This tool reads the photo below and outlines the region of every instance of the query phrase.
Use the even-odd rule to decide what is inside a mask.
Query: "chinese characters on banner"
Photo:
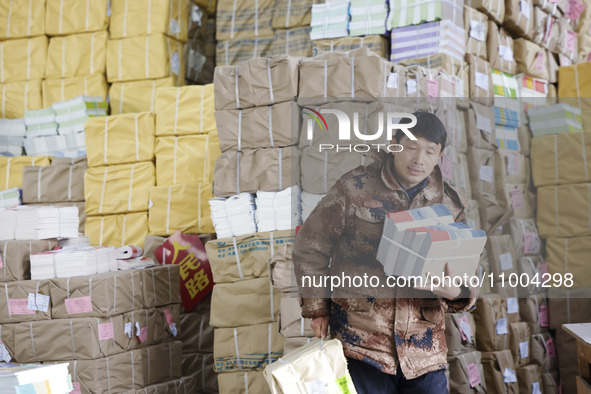
[[[178,230],[164,242],[154,253],[160,264],[179,264],[181,296],[183,307],[188,312],[202,299],[211,292],[213,285],[213,279],[210,264],[207,257],[205,248],[202,243],[198,235],[193,235],[183,234]]]

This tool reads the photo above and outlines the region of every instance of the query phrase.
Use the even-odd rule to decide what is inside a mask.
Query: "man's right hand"
[[[311,327],[314,331],[316,337],[321,338],[323,339],[327,337],[328,331],[329,322],[329,318],[328,316],[325,316],[321,317],[313,318],[311,322]]]

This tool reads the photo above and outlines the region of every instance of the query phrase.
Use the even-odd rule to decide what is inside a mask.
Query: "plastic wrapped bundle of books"
[[[6,210],[0,210],[0,222],[4,224],[0,228],[0,239],[7,240],[13,239],[22,240],[32,240],[56,238],[77,238],[79,234],[78,232],[79,222],[79,211],[77,206],[65,207],[41,206],[23,206],[16,209]]]
[[[444,265],[449,262],[451,272],[460,276],[466,275],[471,276],[476,272],[481,253],[487,240],[485,231],[473,229],[464,223],[454,223],[454,219],[450,211],[443,205],[433,206],[392,213],[388,214],[378,250],[377,260],[384,266],[385,273],[390,276],[420,276],[424,278],[430,273],[437,276],[444,271]]]
[[[312,11],[311,28],[310,37],[312,40],[343,37],[348,36],[348,27],[350,18],[349,11],[349,0],[343,0],[345,1],[340,1],[323,4],[312,4]]]
[[[20,365],[7,363],[5,364],[0,364],[0,394],[25,393],[31,394],[42,393],[68,393],[72,387],[71,380],[68,370],[68,363],[50,364],[24,364]]]

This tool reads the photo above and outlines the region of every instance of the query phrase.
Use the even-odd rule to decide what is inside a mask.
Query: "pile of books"
[[[242,193],[237,195],[226,198],[213,198],[209,200],[213,225],[217,234],[218,238],[223,238],[251,234],[257,231],[255,219],[255,214],[256,208],[254,195],[247,193]]]
[[[462,276],[466,273],[469,277],[475,274],[481,254],[486,242],[486,235],[484,231],[474,229],[463,223],[454,223],[454,219],[450,211],[443,205],[432,206],[392,213],[387,216],[378,250],[377,260],[383,265],[387,276],[421,276],[425,279],[428,273],[440,277],[444,271],[444,266],[447,261],[454,276]]]
[[[258,232],[263,232],[285,230],[294,229],[301,221],[300,196],[300,190],[298,186],[293,186],[284,190],[277,192],[269,192],[257,191],[256,198],[256,210],[255,214]]]
[[[78,231],[79,223],[79,212],[77,206],[65,207],[43,206],[21,206],[14,209],[0,210],[0,239],[33,240],[57,238],[77,238],[79,235]]]
[[[30,259],[31,267],[31,280],[37,280],[57,278],[66,278],[74,276],[81,276],[90,275],[118,270],[115,247],[87,247],[75,248],[67,247],[63,249],[50,251],[31,255]]]
[[[386,21],[388,14],[388,3],[382,0],[351,0],[350,10],[351,20],[349,26],[349,35],[354,36],[377,35],[386,33]]]
[[[565,103],[561,103],[543,107],[531,108],[528,112],[529,120],[530,124],[530,128],[534,137],[553,134],[570,133],[583,131],[581,109],[569,105]]]
[[[18,156],[22,155],[22,149],[26,132],[26,127],[23,119],[0,119],[0,156]]]
[[[348,36],[348,27],[350,18],[349,9],[350,4],[349,0],[345,0],[322,4],[312,4],[311,29],[310,36],[312,40],[343,37]]]
[[[68,363],[50,364],[22,364],[4,363],[0,365],[0,394],[27,393],[27,394],[64,393],[71,392],[72,386],[71,378],[68,371]]]
[[[16,188],[11,188],[0,192],[0,208],[13,208],[22,204],[22,189],[14,187]]]

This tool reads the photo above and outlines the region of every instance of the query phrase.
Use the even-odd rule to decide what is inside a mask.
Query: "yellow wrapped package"
[[[191,184],[184,184],[152,188],[150,195],[149,224],[149,235],[165,236],[172,235],[175,231],[180,230],[184,233],[192,234],[209,233],[215,232],[210,215],[209,201],[212,197],[211,184]]]
[[[143,247],[145,238],[148,234],[148,216],[147,212],[137,212],[135,213],[100,216],[89,216],[86,221],[85,235],[89,237],[91,246],[110,246],[119,247],[132,244]]]
[[[84,127],[85,131],[88,162],[89,167],[147,161],[152,161],[154,157],[154,116],[149,112],[89,118]]]
[[[164,34],[183,42],[188,42],[188,36],[189,0],[152,0],[146,3],[146,0],[117,0],[111,2],[111,14],[109,28],[111,39],[115,39],[144,36],[159,33]]]
[[[47,55],[48,40],[46,36],[41,36],[29,39],[28,38],[5,41],[0,41],[0,56],[3,60],[0,64],[0,83],[14,82],[19,81],[26,81],[34,79],[42,79],[44,75]]]
[[[50,158],[46,156],[28,156],[6,157],[0,156],[0,190],[3,190],[15,187],[22,187],[23,166],[47,166],[51,164]]]
[[[548,267],[548,273],[553,274],[557,273],[561,274],[564,278],[566,274],[572,274],[573,283],[572,287],[580,287],[589,288],[591,281],[591,270],[589,270],[588,262],[589,250],[591,250],[591,237],[587,236],[586,237],[564,238],[548,238],[546,244],[546,257],[545,261]],[[553,284],[553,287],[571,287],[562,282],[562,284]]]
[[[107,85],[104,73],[98,73],[88,76],[79,76],[67,78],[49,79],[43,80],[43,107],[49,107],[55,102],[66,101],[77,97],[81,95],[97,97],[101,97],[105,102],[107,95]]]
[[[216,130],[216,125],[214,115],[215,110],[214,103],[214,84],[197,86],[187,86],[179,88],[169,88],[159,89],[156,93],[155,111],[156,117],[156,135],[160,136],[169,135],[182,135],[202,133],[208,133]]]
[[[14,0],[10,1],[0,1],[0,24],[3,28],[0,31],[0,40],[29,37],[33,37],[45,34],[45,4],[46,0]]]
[[[157,137],[155,146],[156,164],[156,186],[167,186],[185,183],[211,183],[213,180],[213,173],[216,159],[221,155],[217,133],[213,132],[207,134],[176,137]]]
[[[90,75],[97,73],[105,73],[106,63],[106,45],[109,34],[105,31],[71,35],[63,37],[53,37],[49,42],[47,61],[45,72],[45,78],[61,78]]]
[[[108,0],[94,0],[90,1],[70,0],[46,0],[45,30],[45,34],[52,36],[68,35],[79,33],[106,30],[108,25]]]
[[[113,83],[109,89],[110,106],[112,115],[125,113],[146,112],[150,112],[154,113],[155,107],[155,103],[156,89],[164,87],[172,87],[176,85],[173,77],[167,77],[161,79]]]
[[[588,164],[591,159],[591,132],[579,132],[544,136],[533,138],[531,142],[531,162],[533,182],[536,187],[550,185],[578,183],[591,181],[591,171]]]
[[[147,211],[150,191],[155,184],[154,165],[151,161],[138,163],[89,168],[85,175],[85,191],[86,211],[87,215],[98,215]]]
[[[583,125],[583,130],[591,130],[591,62],[584,62],[572,66],[564,67],[560,67],[558,78],[560,82],[558,89],[559,102],[565,102],[577,106],[582,109]]]
[[[41,80],[35,80],[19,82],[13,82],[0,85],[0,95],[1,99],[0,104],[1,111],[0,118],[24,118],[25,111],[42,109]]]
[[[107,78],[109,82],[127,81],[147,79],[155,79],[173,76],[177,85],[182,85],[185,69],[182,43],[161,34],[154,34],[150,36],[128,38],[116,40],[108,40],[107,45]]]
[[[576,184],[556,186],[548,186],[537,188],[537,220],[538,230],[541,237],[571,237],[591,234],[591,183]]]

